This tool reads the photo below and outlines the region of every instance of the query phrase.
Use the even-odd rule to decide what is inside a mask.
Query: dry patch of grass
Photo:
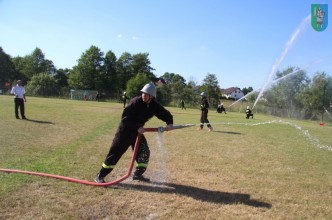
[[[28,175],[0,173],[0,219],[329,219],[332,214],[332,151],[319,148],[320,144],[331,146],[331,126],[319,126],[317,122],[284,120],[291,123],[266,123],[277,119],[257,114],[254,120],[245,119],[244,114],[231,112],[221,115],[210,111],[209,118],[214,127],[214,132],[200,131],[193,127],[163,133],[164,150],[159,147],[156,133],[146,133],[152,155],[150,165],[146,175],[151,178],[152,183],[142,183],[128,179],[121,183],[110,187],[93,187],[52,179]],[[89,102],[36,98],[29,98],[27,105],[27,116],[35,121],[14,120],[12,97],[0,96],[0,102],[4,103],[0,117],[3,122],[0,126],[1,143],[0,148],[0,167],[59,174],[82,179],[93,180],[109,148],[122,111],[122,105],[117,103]],[[169,108],[174,115],[176,124],[199,123],[199,111],[193,109],[181,110],[177,108]],[[127,170],[132,152],[128,150],[108,179],[112,180],[124,174]],[[146,127],[155,127],[164,124],[153,118]],[[302,130],[296,129],[292,124],[298,125]]]

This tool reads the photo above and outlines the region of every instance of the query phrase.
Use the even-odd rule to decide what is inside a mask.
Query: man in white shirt
[[[16,97],[14,98],[15,108],[15,113],[16,119],[20,119],[19,117],[18,110],[20,107],[20,112],[22,119],[27,119],[25,116],[25,103],[23,102],[26,102],[25,92],[25,88],[22,86],[22,82],[21,80],[17,80],[17,85],[12,88],[11,93],[12,94]]]

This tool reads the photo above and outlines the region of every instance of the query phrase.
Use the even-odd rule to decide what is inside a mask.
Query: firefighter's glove
[[[169,131],[173,129],[173,124],[169,124],[165,127],[165,131]]]

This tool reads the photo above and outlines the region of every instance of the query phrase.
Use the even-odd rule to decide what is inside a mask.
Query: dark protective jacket
[[[250,109],[246,109],[246,113],[247,115],[251,115],[252,114]]]
[[[203,111],[207,111],[209,107],[209,105],[208,101],[206,97],[202,97],[201,102],[201,110]]]
[[[173,124],[173,117],[169,111],[167,110],[154,99],[153,98],[149,104],[143,102],[142,96],[138,96],[130,100],[130,101],[123,111],[121,120],[108,154],[104,162],[104,166],[114,167],[117,163],[121,157],[128,148],[130,146],[134,147],[138,132],[139,128],[144,126],[146,122],[154,116],[163,121],[167,124]],[[141,175],[145,172],[149,159],[150,151],[146,139],[142,134],[139,148],[136,159],[138,166],[135,172],[136,175]],[[99,172],[103,172],[102,176],[106,176],[113,169],[105,168],[105,167]]]
[[[160,104],[154,99],[148,104],[143,102],[143,100],[141,96],[137,96],[131,100],[130,101],[124,110],[122,115],[121,124],[124,127],[132,129],[135,131],[137,131],[139,127],[143,127],[148,120],[155,116],[159,119],[163,121],[167,124],[173,124],[173,117],[169,111],[167,110]]]

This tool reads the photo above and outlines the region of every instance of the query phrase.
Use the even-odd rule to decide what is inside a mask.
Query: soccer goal
[[[75,100],[79,100],[92,101],[96,100],[96,95],[97,97],[98,91],[96,90],[75,90],[71,89],[70,93],[71,99]]]

